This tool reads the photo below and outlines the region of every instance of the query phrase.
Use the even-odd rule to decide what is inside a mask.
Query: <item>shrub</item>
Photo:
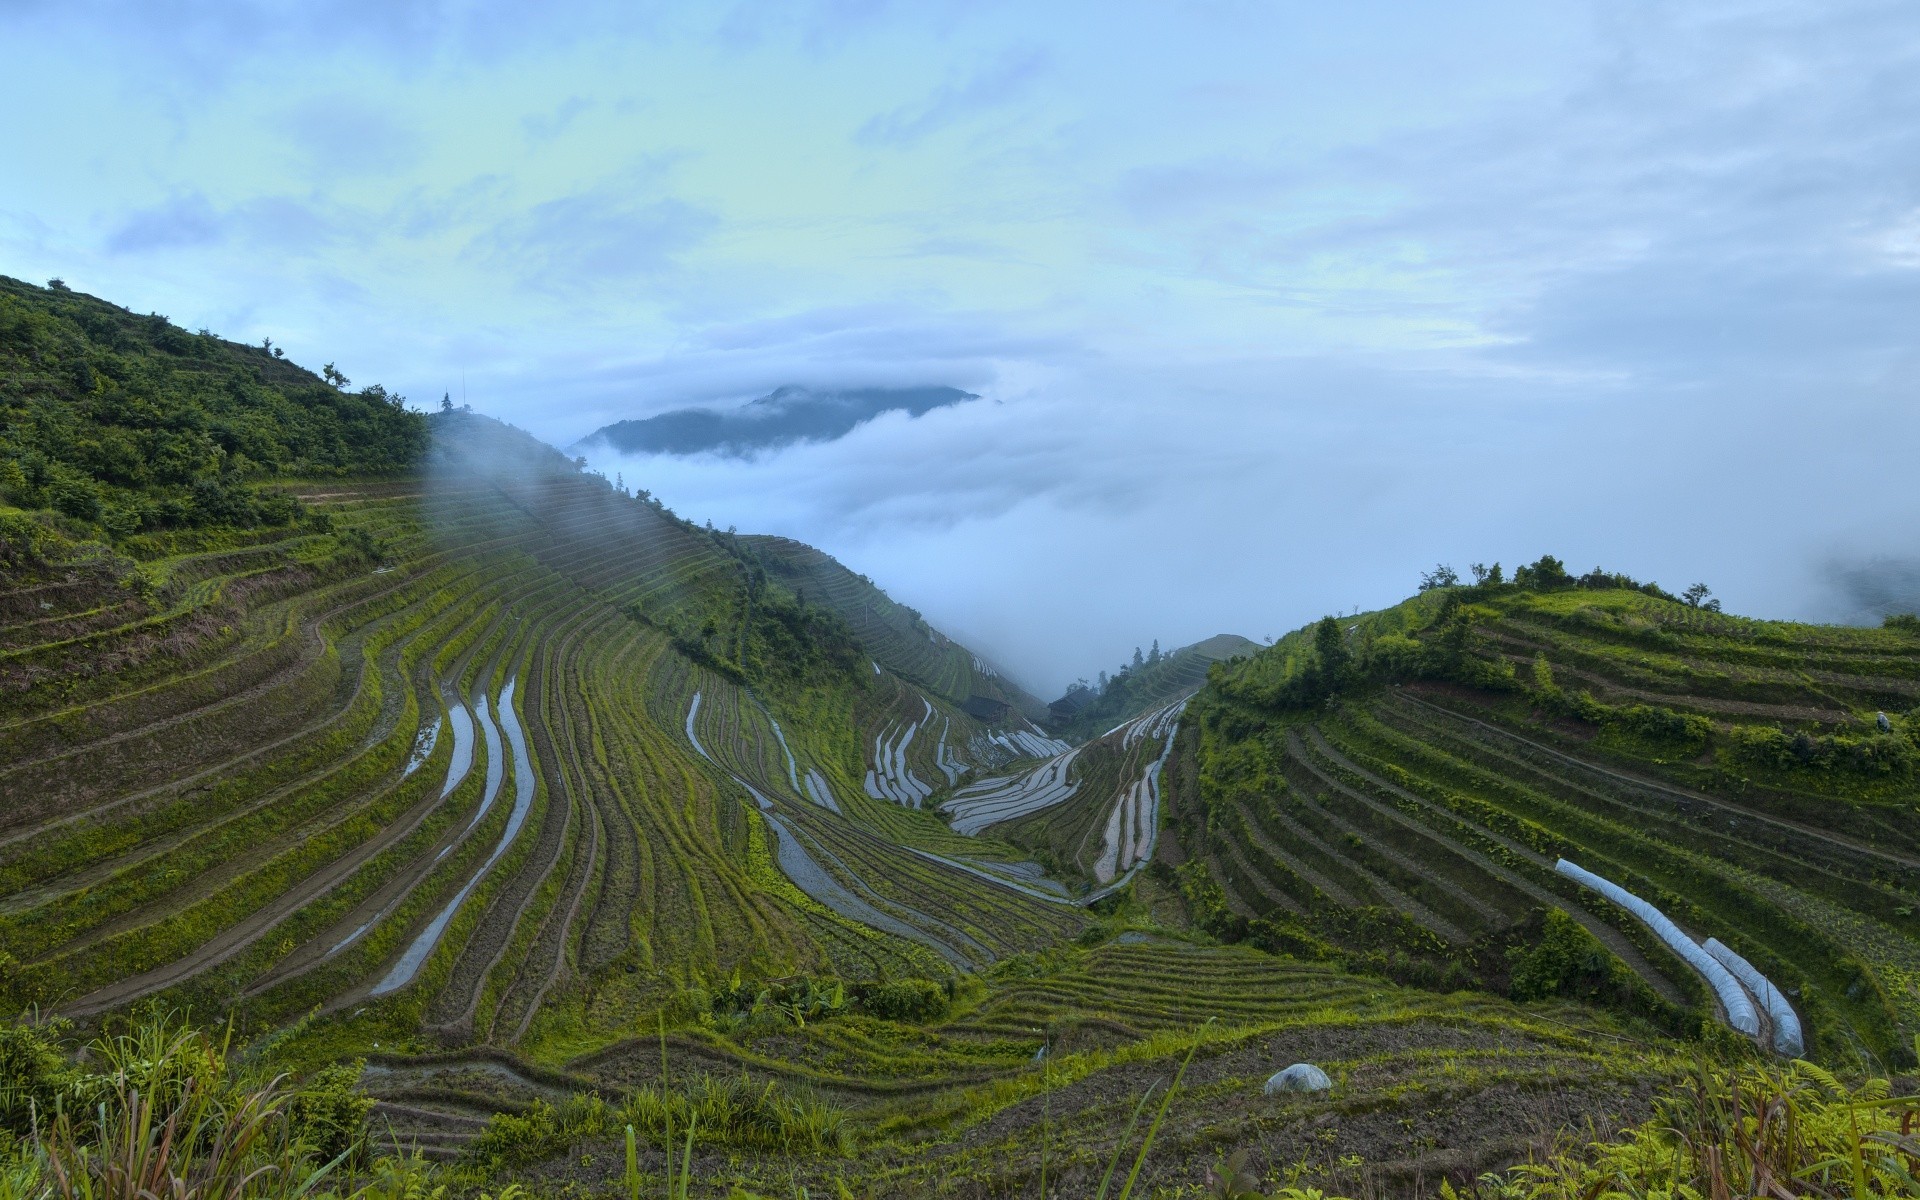
[[[1653,1118],[1615,1140],[1566,1150],[1502,1175],[1483,1176],[1474,1194],[1506,1200],[1613,1200],[1628,1197],[1730,1197],[1735,1196],[1878,1197],[1913,1196],[1920,1153],[1912,1132],[1920,1122],[1920,1099],[1894,1096],[1887,1078],[1875,1078],[1851,1089],[1817,1066],[1796,1061],[1783,1066],[1753,1066],[1702,1072],[1691,1087],[1665,1098]]]
[[[81,1096],[81,1072],[70,1063],[56,1036],[67,1028],[62,1022],[44,1026],[0,1025],[0,1130],[22,1138],[30,1134],[36,1120],[47,1121],[58,1107],[72,1104]]]
[[[1595,1001],[1628,1008],[1639,980],[1590,932],[1560,908],[1547,911],[1539,939],[1531,946],[1515,946],[1510,952],[1509,994],[1514,1000],[1527,1001],[1558,997]]]
[[[288,1112],[296,1136],[320,1158],[329,1161],[343,1155],[359,1159],[366,1149],[367,1118],[373,1107],[372,1098],[358,1091],[356,1087],[363,1063],[357,1061],[328,1066],[316,1073],[294,1095]]]
[[[902,980],[864,985],[858,989],[858,1002],[861,1009],[871,1015],[895,1021],[919,1023],[940,1019],[950,1010],[950,998],[946,988],[938,982],[923,978],[911,978]]]

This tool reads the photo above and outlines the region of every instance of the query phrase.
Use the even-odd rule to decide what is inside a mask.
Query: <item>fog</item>
[[[72,286],[377,381],[429,405],[446,393],[566,447],[609,423],[739,405],[779,389],[960,388],[983,399],[921,413],[885,412],[828,440],[723,455],[592,456],[596,467],[696,518],[816,543],[1049,695],[1157,638],[1167,648],[1224,631],[1265,639],[1327,613],[1396,602],[1435,564],[1558,557],[1679,587],[1702,580],[1738,613],[1860,621],[1909,603],[1920,556],[1915,321],[1920,309],[1920,9],[1894,0],[1384,2],[1376,5],[819,3],[537,8],[482,0],[166,5],[0,3],[0,35],[15,52],[0,97],[37,118],[0,128],[0,272]]]
[[[1243,374],[1123,376],[1047,384],[915,419],[890,414],[835,442],[754,458],[588,455],[595,468],[653,490],[680,512],[749,531],[779,533],[822,546],[1049,696],[1157,639],[1167,649],[1225,631],[1265,640],[1326,614],[1398,602],[1436,562],[1517,564],[1551,552],[1579,571],[1599,564],[1671,587],[1706,581],[1732,612],[1815,619],[1875,620],[1877,599],[1848,567],[1911,546],[1919,513],[1905,451],[1920,434],[1920,409],[1865,397],[1848,404],[1752,393],[1740,424],[1677,396],[1632,394],[1619,387],[1560,389],[1548,405],[1533,382],[1422,380],[1394,374],[1261,366]]]

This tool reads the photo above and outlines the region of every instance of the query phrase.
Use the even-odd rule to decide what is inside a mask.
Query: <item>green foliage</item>
[[[0,1144],[0,1195],[41,1200],[131,1200],[155,1197],[226,1197],[232,1200],[293,1200],[311,1192],[363,1144],[364,1099],[347,1100],[352,1080],[336,1074],[319,1081],[317,1090],[289,1090],[278,1080],[256,1082],[234,1072],[224,1043],[164,1016],[153,1016],[87,1044],[78,1065],[57,1037],[70,1027],[57,1022],[43,1029],[0,1026],[0,1067],[5,1073],[8,1137],[31,1136],[14,1151]],[[27,1130],[17,1127],[22,1103],[31,1103],[33,1120]]]
[[[1502,1175],[1482,1177],[1479,1195],[1508,1200],[1637,1200],[1643,1197],[1791,1196],[1840,1198],[1911,1197],[1920,1191],[1920,1098],[1895,1095],[1887,1078],[1872,1078],[1851,1087],[1815,1065],[1797,1061],[1783,1066],[1747,1066],[1729,1070],[1702,1070],[1691,1086],[1666,1096],[1657,1115],[1617,1139],[1565,1150]]]
[[[1912,779],[1920,755],[1911,739],[1898,733],[1818,734],[1802,730],[1791,733],[1777,726],[1743,724],[1734,726],[1726,736],[1736,758],[1762,768],[1792,773],[1845,774],[1867,778]]]
[[[641,1086],[616,1102],[591,1094],[576,1094],[557,1104],[537,1099],[523,1113],[496,1112],[466,1152],[466,1168],[481,1179],[553,1159],[582,1143],[622,1135],[628,1129],[662,1147],[678,1149],[682,1138],[691,1136],[692,1144],[712,1148],[771,1151],[800,1155],[844,1154],[851,1144],[851,1131],[843,1111],[808,1093],[793,1091],[772,1080],[758,1084],[745,1077],[702,1074],[674,1087]]]
[[[0,1133],[23,1139],[33,1129],[36,1119],[46,1120],[59,1108],[83,1101],[92,1089],[83,1085],[83,1073],[70,1061],[58,1038],[71,1026],[56,1022],[41,1026],[21,1024],[0,1024]]]
[[[266,351],[179,329],[158,316],[140,317],[95,298],[0,277],[0,496],[22,508],[52,510],[121,539],[144,531],[207,526],[283,526],[302,515],[298,501],[259,485],[275,477],[399,470],[417,462],[427,446],[424,421],[378,385],[350,394]]]
[[[1514,1000],[1527,1001],[1558,997],[1614,1002],[1632,997],[1645,986],[1596,937],[1564,911],[1555,907],[1546,913],[1538,939],[1532,944],[1513,947],[1509,994]]]
[[[936,1020],[946,1015],[952,1001],[947,988],[939,982],[923,978],[906,979],[857,985],[855,991],[859,1007],[869,1014],[889,1020],[912,1023],[922,1023]]]
[[[367,1121],[373,1107],[373,1099],[358,1090],[357,1083],[364,1064],[360,1061],[328,1065],[316,1072],[295,1092],[288,1113],[295,1135],[320,1158],[326,1160],[363,1153],[366,1145]]]

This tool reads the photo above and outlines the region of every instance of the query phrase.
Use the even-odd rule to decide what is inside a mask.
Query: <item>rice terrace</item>
[[[0,1200],[1683,1200],[1920,1197],[1920,563],[1911,315],[1920,303],[1920,19],[1869,0],[1472,6],[692,4],[129,5],[0,5],[11,121],[0,143],[0,789]]]

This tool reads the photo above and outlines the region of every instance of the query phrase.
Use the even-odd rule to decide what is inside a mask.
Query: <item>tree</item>
[[[1136,646],[1133,652],[1131,667],[1135,669],[1141,668],[1144,664],[1144,658],[1140,648]]]
[[[1711,598],[1711,589],[1703,582],[1698,582],[1683,590],[1681,598],[1688,606],[1714,612],[1722,611],[1720,600]]]
[[[449,413],[453,411],[453,407],[450,398],[450,392],[443,392],[443,398],[440,412]]]
[[[1152,643],[1147,661],[1151,664],[1156,664],[1162,659],[1162,653],[1156,638]]]
[[[1504,582],[1501,564],[1497,561],[1490,565],[1476,562],[1469,566],[1476,585],[1498,585]]]
[[[1337,619],[1331,616],[1325,616],[1317,623],[1314,635],[1314,645],[1319,664],[1326,677],[1326,683],[1330,687],[1336,684],[1345,674],[1351,658],[1344,634]]]
[[[1426,591],[1459,585],[1459,575],[1452,567],[1443,563],[1436,565],[1433,571],[1425,573],[1421,576],[1420,591]]]
[[[343,390],[350,382],[349,378],[339,371],[333,363],[329,362],[324,365],[322,371],[322,377],[337,390]]]
[[[1101,670],[1098,675],[1098,689],[1103,695],[1109,686],[1109,678],[1108,674],[1105,670]]]
[[[1550,555],[1543,555],[1537,562],[1517,568],[1514,581],[1521,586],[1541,591],[1561,589],[1570,586],[1573,582],[1562,561]]]

